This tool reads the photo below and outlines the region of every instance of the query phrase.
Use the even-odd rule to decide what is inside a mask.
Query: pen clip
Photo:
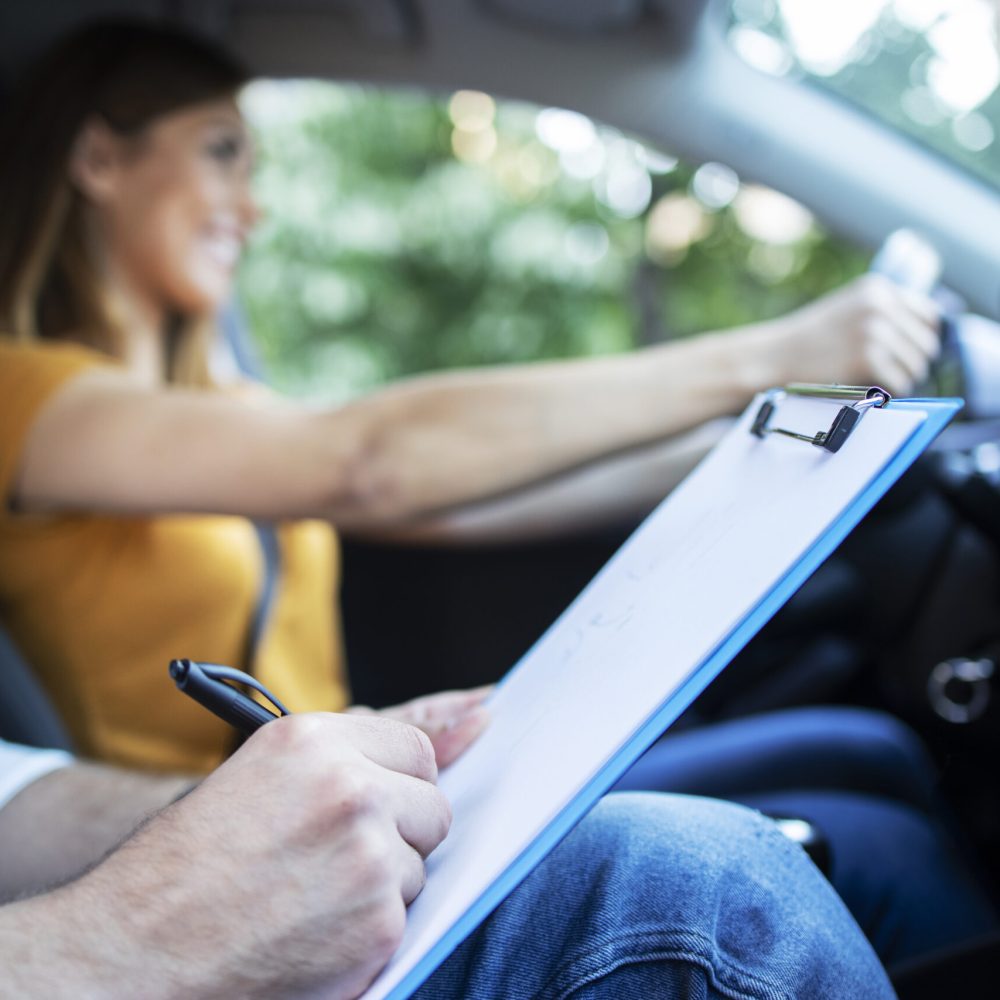
[[[222,665],[200,662],[198,665],[206,676],[217,682],[227,684],[231,682],[245,685],[254,689],[269,701],[278,711],[280,715],[287,715],[291,714],[279,699],[275,696],[259,681],[251,675],[238,669]]]

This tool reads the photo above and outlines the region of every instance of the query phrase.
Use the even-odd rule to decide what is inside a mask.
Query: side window
[[[854,103],[956,163],[996,189],[1000,189],[1000,142],[995,131],[1000,117],[1000,49],[997,44],[1000,9],[993,0],[876,0],[825,4],[807,0],[731,0],[729,38],[738,53],[757,68],[775,75],[794,75]]]
[[[603,353],[777,315],[864,270],[866,258],[825,231],[805,208],[774,191],[746,182],[719,163],[689,164],[572,111],[496,101],[484,93],[464,91],[445,96],[310,81],[260,82],[247,89],[243,103],[260,145],[257,195],[264,215],[241,272],[241,296],[275,384],[291,393],[339,401],[401,375],[431,369]]]

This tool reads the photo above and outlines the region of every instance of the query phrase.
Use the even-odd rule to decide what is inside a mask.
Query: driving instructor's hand
[[[436,787],[437,767],[431,742],[418,728],[376,715],[308,714],[287,717],[263,727],[228,761],[185,798],[159,814],[85,878],[61,890],[64,906],[76,913],[74,947],[93,956],[95,976],[118,982],[134,981],[121,966],[140,961],[146,969],[147,997],[293,996],[323,987],[323,997],[354,997],[363,991],[396,950],[405,924],[405,907],[424,886],[424,859],[445,838],[451,819],[449,805]]]

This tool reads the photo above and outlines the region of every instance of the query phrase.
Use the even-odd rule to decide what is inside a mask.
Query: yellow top
[[[114,361],[82,346],[52,342],[22,345],[0,337],[0,498],[0,619],[48,691],[82,754],[125,765],[202,772],[215,766],[234,744],[234,730],[176,690],[166,671],[171,658],[183,657],[239,667],[261,584],[263,561],[254,527],[244,518],[215,516],[126,517],[73,514],[46,516],[12,512],[8,499],[27,434],[45,402],[67,381],[87,368]],[[255,659],[254,674],[293,711],[342,709],[347,699],[337,609],[339,551],[332,527],[321,521],[301,521],[278,526],[282,565],[277,595]]]

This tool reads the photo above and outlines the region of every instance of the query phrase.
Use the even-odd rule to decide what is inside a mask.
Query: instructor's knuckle
[[[373,784],[355,769],[344,762],[337,762],[329,768],[324,796],[326,809],[333,819],[346,822],[371,814],[377,807],[379,798]]]
[[[381,964],[388,962],[399,946],[403,937],[406,921],[406,911],[401,897],[397,894],[386,893],[379,896],[368,909],[363,922],[363,935],[374,954],[378,956]]]
[[[441,843],[446,837],[450,829],[453,818],[453,813],[450,803],[444,793],[435,787],[434,814],[437,826],[433,832],[437,843]]]
[[[384,833],[371,824],[366,824],[354,840],[350,854],[351,873],[358,889],[362,891],[377,892],[389,891],[392,885],[392,874],[394,867],[394,848],[391,835]]]
[[[425,732],[411,725],[400,724],[400,738],[406,749],[411,765],[414,776],[432,781],[436,780],[437,772],[435,751],[432,742]]]

